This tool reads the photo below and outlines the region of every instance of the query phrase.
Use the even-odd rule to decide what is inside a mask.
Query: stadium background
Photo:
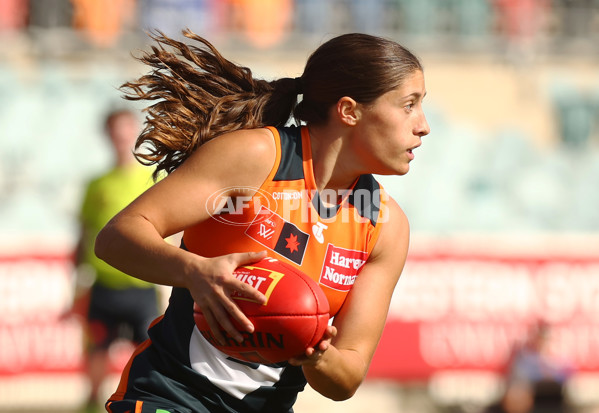
[[[392,37],[414,50],[424,62],[428,92],[425,108],[432,131],[418,152],[409,176],[381,180],[409,215],[413,232],[410,258],[395,294],[386,330],[366,383],[354,398],[344,403],[329,402],[309,390],[300,396],[297,412],[474,412],[501,397],[507,364],[513,347],[524,340],[528,328],[540,320],[553,326],[550,351],[568,363],[574,373],[566,384],[565,397],[576,412],[596,412],[599,405],[599,87],[599,1],[595,0],[211,0],[0,0],[0,411],[76,411],[88,391],[82,374],[82,320],[67,314],[72,302],[74,273],[70,260],[77,233],[77,211],[85,182],[109,165],[110,153],[102,132],[102,119],[108,108],[125,105],[116,87],[146,70],[130,56],[150,44],[142,31],[155,27],[176,38],[183,26],[209,38],[228,58],[249,67],[260,77],[299,76],[309,52],[333,35],[354,30]],[[128,350],[125,343],[113,351],[115,373]]]

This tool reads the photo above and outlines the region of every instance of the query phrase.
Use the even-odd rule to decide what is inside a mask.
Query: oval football
[[[321,339],[329,322],[329,305],[325,294],[316,282],[298,269],[273,258],[266,258],[254,264],[240,267],[234,271],[234,275],[240,280],[261,291],[267,298],[266,304],[260,304],[239,294],[233,296],[239,307],[254,325],[254,333],[242,332],[244,339],[240,344],[223,331],[225,343],[220,345],[216,340],[198,306],[194,304],[194,319],[201,334],[214,346],[228,355],[240,360],[269,364],[282,362],[304,353],[307,348],[316,345]]]

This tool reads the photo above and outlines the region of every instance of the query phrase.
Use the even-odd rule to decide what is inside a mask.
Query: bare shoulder
[[[406,256],[409,243],[409,238],[410,230],[408,218],[400,206],[393,198],[389,198],[386,204],[387,210],[379,238],[373,250],[373,258],[379,257],[383,257],[389,254],[397,258]]]
[[[197,205],[203,205],[217,193],[223,196],[235,196],[243,188],[251,197],[251,188],[259,188],[268,176],[274,166],[276,155],[276,147],[273,135],[268,129],[256,129],[228,133],[217,137],[199,147],[175,170],[139,197],[134,203],[133,209],[152,222],[163,236],[171,235],[208,218],[207,208],[198,208]]]
[[[409,232],[409,224],[407,216],[403,210],[397,202],[393,198],[389,197],[387,204],[389,211],[389,226],[393,227],[393,231],[399,229]]]
[[[251,162],[253,158],[257,157],[259,161],[266,157],[266,158],[274,156],[275,150],[275,145],[273,135],[271,131],[265,128],[256,129],[240,130],[221,135],[211,140],[200,147],[193,156],[199,156],[203,157],[209,154],[219,153],[219,158],[232,158],[239,157]]]
[[[272,132],[265,128],[257,129],[241,130],[221,135],[204,144],[197,149],[182,166],[186,170],[190,170],[205,176],[226,176],[228,180],[236,180],[238,185],[256,185],[255,179],[262,180],[266,178],[275,162],[276,152],[276,146]],[[253,182],[244,182],[249,180]]]

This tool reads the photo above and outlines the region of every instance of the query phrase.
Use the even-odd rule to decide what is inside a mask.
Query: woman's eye
[[[413,104],[409,104],[405,106],[404,109],[408,112],[410,112],[412,110],[413,106]]]

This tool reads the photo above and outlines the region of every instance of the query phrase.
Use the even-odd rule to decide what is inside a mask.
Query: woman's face
[[[357,134],[354,142],[358,145],[354,149],[366,169],[370,173],[385,175],[403,175],[409,171],[409,164],[415,157],[414,150],[422,144],[421,138],[429,133],[430,129],[424,114],[422,106],[422,101],[426,93],[423,72],[416,71],[406,79],[403,85],[379,97],[372,105],[360,105],[360,119],[355,130]]]

